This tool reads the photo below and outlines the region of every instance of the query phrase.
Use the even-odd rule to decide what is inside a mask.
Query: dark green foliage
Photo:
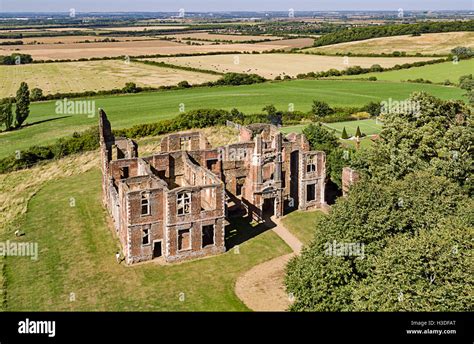
[[[362,137],[362,132],[361,134],[360,128],[361,127],[357,126],[356,133],[355,132],[355,137],[359,137],[358,138]]]
[[[474,51],[469,47],[460,47],[460,46],[451,50],[451,54],[459,59],[465,59],[470,58],[474,56]]]
[[[225,73],[222,78],[218,80],[213,83],[215,85],[248,85],[257,83],[261,83],[266,81],[266,79],[256,74],[250,74],[230,73]]]
[[[358,310],[387,311],[405,310],[410,311],[467,311],[469,306],[469,293],[461,290],[467,285],[472,285],[472,275],[466,267],[469,261],[469,253],[472,247],[467,230],[473,227],[472,202],[457,185],[442,177],[437,177],[425,172],[407,175],[403,180],[385,183],[363,180],[353,186],[347,198],[338,200],[327,217],[318,218],[313,242],[300,256],[293,259],[287,267],[286,283],[287,291],[293,294],[296,300],[290,309],[296,311],[354,311]],[[327,254],[325,245],[335,240],[340,243],[364,243],[364,259],[355,255],[336,256]],[[450,254],[444,250],[451,247],[458,245],[460,255],[451,263],[442,260]],[[448,238],[450,229],[444,229],[445,225],[457,230],[452,239]],[[435,266],[441,267],[435,280],[431,282]],[[404,293],[405,301],[398,301],[399,292]],[[455,219],[460,226],[450,224]]]
[[[180,82],[179,82],[177,86],[180,88],[188,88],[193,87],[188,83],[189,82],[185,80]]]
[[[316,40],[314,46],[321,46],[345,42],[369,39],[372,38],[416,34],[442,32],[465,31],[474,31],[474,20],[469,21],[434,22],[427,22],[412,24],[402,24],[377,26],[359,27],[341,30],[339,30],[322,36]]]
[[[282,112],[277,110],[275,106],[273,105],[269,105],[265,107],[261,110],[267,112],[267,116],[268,122],[272,124],[277,126],[281,126],[283,124],[282,117]]]
[[[15,111],[16,116],[15,121],[16,119],[15,127],[20,128],[22,125],[29,115],[30,111],[29,109],[30,101],[30,94],[29,89],[27,83],[22,82],[17,92],[16,97],[16,113]]]
[[[134,83],[132,82],[127,82],[122,90],[125,93],[136,93],[140,92],[140,88]]]
[[[314,100],[313,103],[312,108],[312,112],[314,116],[318,119],[324,117],[325,117],[334,113],[334,111],[329,105],[329,104],[323,101]]]
[[[344,126],[341,136],[342,139],[348,139],[349,137],[347,133],[346,129]]]
[[[28,64],[34,62],[31,56],[32,55],[15,53],[9,56],[0,56],[0,65],[9,65],[24,64]]]
[[[11,130],[13,126],[13,117],[12,104],[12,100],[8,98],[5,98],[0,100],[0,125],[4,125],[5,126],[5,130]]]
[[[43,93],[42,89],[38,88],[33,88],[30,93],[30,100],[34,102],[35,101],[39,101],[43,99]]]
[[[363,107],[362,106],[362,111],[365,112],[369,113],[372,116],[379,116],[381,112],[381,104],[378,102],[371,102],[369,103]]]
[[[462,89],[469,91],[473,89],[474,87],[474,82],[473,75],[471,74],[467,75],[464,75],[459,78],[459,87]]]

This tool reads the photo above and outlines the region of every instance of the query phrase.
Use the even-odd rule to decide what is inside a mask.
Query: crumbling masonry
[[[138,157],[137,144],[132,140],[113,136],[110,123],[104,111],[100,110],[99,119],[101,161],[103,178],[103,202],[111,215],[127,263],[131,264],[161,257],[168,263],[217,254],[225,252],[225,230],[226,218],[246,214],[256,221],[268,221],[272,215],[277,217],[296,209],[304,210],[323,207],[325,203],[325,152],[312,151],[306,138],[301,134],[290,134],[284,137],[277,127],[265,123],[239,127],[240,132],[239,143],[213,148],[200,132],[177,133],[162,138],[160,152],[149,157]]]

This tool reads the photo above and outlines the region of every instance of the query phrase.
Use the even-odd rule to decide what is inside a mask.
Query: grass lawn
[[[461,76],[474,73],[474,59],[467,60],[462,60],[457,63],[449,62],[406,69],[375,73],[370,73],[357,76],[346,76],[338,77],[338,79],[346,79],[367,78],[373,76],[379,80],[390,81],[402,81],[419,79],[420,78],[431,81],[435,83],[441,83],[447,80],[451,81],[453,83],[458,83],[460,75]]]
[[[306,245],[310,243],[313,239],[315,231],[315,222],[318,217],[326,216],[322,211],[316,210],[318,211],[307,211],[309,212],[297,211],[293,212],[284,217],[282,220],[283,225],[294,235]]]
[[[227,233],[228,240],[239,244],[239,254],[232,250],[215,257],[179,264],[162,266],[153,262],[130,267],[116,263],[114,254],[118,247],[118,242],[106,224],[107,216],[101,205],[101,176],[98,168],[75,176],[50,181],[30,200],[27,213],[22,220],[22,230],[27,234],[18,240],[39,243],[39,258],[36,262],[26,257],[6,257],[7,311],[243,311],[248,310],[234,294],[234,285],[237,276],[253,266],[291,251],[277,235],[270,231],[258,232],[256,228],[235,226],[233,231]],[[239,237],[253,237],[247,241],[239,243]],[[75,201],[75,207],[70,206],[71,196]],[[72,292],[76,301],[69,300]]]
[[[377,124],[376,119],[368,119],[364,120],[360,120],[323,124],[330,129],[335,130],[336,135],[341,136],[344,126],[349,137],[354,136],[356,132],[358,125],[362,133],[368,135],[379,134],[382,128],[382,124]]]
[[[425,91],[443,99],[464,99],[464,90],[436,85],[338,80],[295,80],[293,81],[265,83],[247,86],[200,88],[129,95],[117,95],[93,98],[96,108],[101,107],[106,111],[114,129],[130,127],[136,124],[154,122],[179,115],[180,106],[184,105],[186,111],[201,108],[221,108],[230,110],[235,107],[247,113],[260,112],[265,105],[274,104],[277,108],[286,110],[291,103],[297,111],[309,111],[313,100],[317,99],[326,101],[333,106],[362,106],[371,101],[381,101],[390,98],[395,100],[406,99],[414,91]],[[98,124],[97,116],[91,118],[85,114],[67,115],[55,113],[55,101],[31,104],[31,116],[26,121],[27,127],[7,133],[0,133],[0,158],[31,146],[49,144],[59,137],[70,135],[75,131],[81,131]]]

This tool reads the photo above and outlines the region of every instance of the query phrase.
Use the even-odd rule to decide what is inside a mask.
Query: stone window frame
[[[191,149],[191,137],[187,136],[183,136],[179,138],[180,140],[180,150],[183,151],[190,151]]]
[[[201,249],[203,249],[209,247],[216,246],[216,223],[212,223],[210,224],[201,224]],[[203,233],[203,228],[208,226],[212,226],[213,228],[213,244],[208,244],[210,245],[203,246],[203,239],[202,241]]]
[[[140,196],[141,196],[140,203],[140,216],[142,216],[142,217],[151,215],[151,210],[150,193],[141,193]],[[142,211],[144,210],[144,206],[146,206],[146,212]]]
[[[191,214],[192,195],[192,191],[181,191],[183,192],[178,192],[176,195],[176,212],[177,216],[182,216]],[[180,213],[180,211],[182,208],[184,212]],[[186,209],[186,205],[188,205],[187,211]],[[182,205],[179,204],[182,202]]]
[[[152,241],[151,240],[151,235],[150,230],[151,232],[151,227],[149,226],[147,226],[141,229],[141,231],[142,236],[141,237],[141,245],[142,247],[151,245]],[[145,237],[144,232],[147,231],[148,243],[144,244],[143,241],[143,240]]]
[[[318,172],[317,171],[317,157],[314,155],[310,155],[312,156],[308,156],[306,163],[306,173],[310,173],[309,174]]]
[[[181,252],[191,251],[193,246],[192,245],[192,227],[188,227],[190,228],[178,228],[176,232],[176,249],[178,253]],[[179,232],[181,231],[189,231],[189,247],[185,248],[179,249]]]

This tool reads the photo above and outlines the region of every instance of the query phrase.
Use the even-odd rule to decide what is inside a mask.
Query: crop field
[[[0,46],[0,55],[10,55],[17,52],[31,55],[34,59],[47,60],[73,59],[99,57],[134,56],[155,55],[160,54],[164,55],[187,54],[214,52],[262,52],[277,49],[288,49],[305,46],[307,39],[294,39],[269,42],[254,43],[220,44],[215,45],[207,44],[194,46],[171,41],[158,40],[140,40],[128,42],[106,42],[84,43],[49,44]]]
[[[270,39],[271,40],[278,40],[282,37],[272,36],[263,36],[239,35],[221,34],[217,34],[206,32],[199,32],[197,33],[187,33],[171,35],[165,35],[164,37],[174,38],[180,40],[201,40],[224,41],[231,41],[235,42],[248,41],[261,41]]]
[[[19,41],[23,41],[24,45],[39,44],[69,44],[73,43],[82,42],[88,40],[92,42],[106,39],[111,39],[119,41],[134,41],[153,40],[157,40],[160,38],[149,36],[106,36],[84,35],[80,35],[76,36],[64,36],[42,37],[30,37],[19,39],[6,38],[0,39],[0,43],[4,42]]]
[[[235,55],[219,55],[184,57],[176,57],[151,59],[157,61],[161,61],[180,66],[191,67],[222,72],[254,73],[272,79],[278,76],[288,75],[293,77],[301,73],[325,71],[333,68],[340,70],[353,66],[370,67],[375,64],[379,64],[383,67],[391,67],[397,64],[410,63],[429,60],[432,58],[419,58],[367,57],[351,57],[347,59],[337,56],[324,56],[301,54],[259,54],[255,55],[241,54]]]
[[[136,124],[156,122],[160,120],[172,118],[178,115],[181,109],[186,111],[202,108],[220,108],[229,110],[235,107],[247,114],[262,112],[263,106],[273,104],[279,109],[286,110],[291,104],[296,111],[309,111],[313,100],[317,99],[328,102],[332,106],[362,106],[372,101],[380,101],[388,99],[400,100],[408,98],[413,91],[425,91],[442,99],[465,99],[463,90],[456,88],[437,85],[339,80],[295,80],[282,82],[271,82],[246,86],[204,87],[188,89],[137,94],[133,95],[120,95],[89,98],[95,108],[104,108],[114,128],[126,128]],[[97,116],[93,117],[83,114],[66,114],[56,113],[56,101],[32,103],[31,114],[27,121],[27,126],[17,131],[0,133],[0,158],[33,145],[51,144],[57,138],[70,135],[75,131],[81,131],[97,124]]]
[[[425,80],[429,80],[435,83],[442,83],[448,80],[453,83],[457,83],[459,81],[459,77],[465,75],[474,73],[474,59],[467,60],[462,60],[457,63],[449,62],[400,70],[365,74],[357,76],[347,76],[337,77],[338,79],[357,78],[367,78],[373,76],[379,80],[394,81],[402,81],[413,80],[421,78]]]
[[[27,82],[30,88],[40,87],[45,94],[80,92],[95,90],[109,90],[124,87],[126,82],[134,82],[139,86],[151,86],[156,87],[166,85],[175,85],[186,79],[191,84],[197,84],[216,80],[220,77],[216,75],[151,66],[140,63],[117,60],[105,60],[103,61],[71,62],[65,63],[32,64],[13,66],[0,66],[0,74],[2,81],[0,85],[0,98],[14,95],[22,81]]]
[[[329,54],[346,54],[350,53],[355,54],[388,54],[395,51],[404,52],[408,54],[414,54],[419,53],[423,54],[448,55],[452,49],[458,46],[474,47],[474,32],[450,32],[446,33],[439,33],[423,34],[420,36],[411,36],[407,35],[401,36],[387,37],[342,43],[308,49],[304,50]]]

